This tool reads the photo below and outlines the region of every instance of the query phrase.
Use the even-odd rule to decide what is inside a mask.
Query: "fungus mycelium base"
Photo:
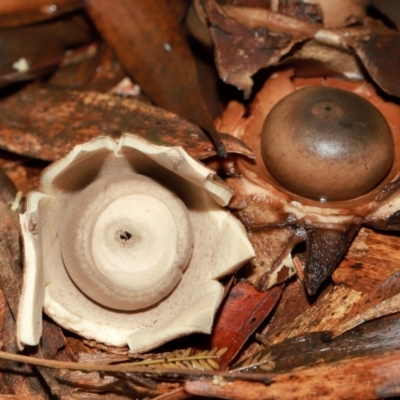
[[[235,175],[226,180],[235,193],[229,205],[246,226],[257,255],[249,272],[249,279],[261,289],[265,289],[283,281],[297,272],[290,255],[291,251],[298,242],[307,241],[307,258],[302,273],[309,293],[314,294],[325,279],[329,276],[347,250],[352,238],[362,224],[383,229],[400,230],[400,194],[399,190],[400,156],[400,108],[398,104],[384,101],[377,93],[372,85],[364,81],[353,82],[334,78],[295,78],[292,70],[284,70],[271,75],[251,104],[249,110],[237,102],[231,102],[224,113],[217,121],[217,130],[229,133],[245,142],[254,152],[256,156],[255,161],[239,156],[233,158]],[[371,102],[384,116],[391,130],[394,143],[394,162],[384,179],[374,188],[362,196],[347,200],[324,202],[303,197],[289,191],[276,181],[263,162],[261,151],[261,133],[265,119],[274,105],[286,96],[297,90],[308,86],[326,86],[339,88],[353,92]]]
[[[21,223],[25,248],[25,268],[24,285],[18,322],[18,339],[21,346],[38,344],[41,335],[42,309],[62,326],[85,337],[111,345],[121,346],[128,344],[132,351],[146,351],[174,338],[194,332],[210,333],[214,315],[223,295],[223,287],[216,279],[234,271],[254,256],[254,251],[240,222],[229,212],[221,207],[228,203],[232,195],[231,190],[215,176],[215,172],[193,159],[180,147],[167,147],[154,145],[134,135],[124,133],[118,142],[106,137],[99,138],[77,147],[64,158],[48,167],[42,175],[40,191],[31,193],[28,197],[26,213],[21,216]],[[81,244],[66,245],[60,240],[68,240],[68,235],[60,232],[62,226],[70,227],[80,226],[78,222],[71,225],[65,218],[73,218],[73,213],[65,211],[80,191],[92,183],[104,182],[104,194],[113,181],[124,175],[145,176],[171,191],[171,196],[177,196],[187,209],[188,218],[193,237],[189,241],[185,251],[191,251],[189,264],[179,267],[184,270],[178,283],[170,283],[167,292],[153,304],[139,307],[105,306],[91,299],[90,293],[84,294],[85,285],[75,284],[65,265],[70,259],[62,256],[62,249],[74,249]],[[150,283],[145,282],[149,290],[155,290],[161,279],[150,277]],[[134,179],[127,190],[129,201],[130,192],[137,186]],[[80,206],[76,204],[76,216],[80,217]],[[155,252],[162,247],[161,243],[151,250]],[[149,231],[158,225],[153,220]],[[137,288],[139,278],[135,278],[133,284]],[[129,210],[121,210],[122,214],[129,215]],[[143,224],[143,219],[139,212],[137,217]],[[83,263],[72,267],[80,269]],[[183,218],[179,210],[178,219]],[[153,280],[158,284],[152,288]],[[78,271],[78,279],[83,279]],[[159,268],[155,273],[160,274]]]

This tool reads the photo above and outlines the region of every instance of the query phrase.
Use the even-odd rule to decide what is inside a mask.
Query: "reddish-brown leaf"
[[[249,338],[271,312],[279,299],[284,285],[276,286],[268,291],[262,292],[258,291],[253,285],[244,282],[240,282],[231,288],[217,316],[210,342],[210,348],[216,347],[220,349],[225,347],[229,348],[218,360],[221,369],[225,369],[231,362],[241,349]]]

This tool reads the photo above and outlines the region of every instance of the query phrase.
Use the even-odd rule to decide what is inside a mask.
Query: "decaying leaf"
[[[400,42],[400,36],[397,31],[386,28],[382,24],[365,19],[365,0],[320,1],[324,17],[322,26],[319,11],[315,12],[316,18],[308,9],[304,14],[296,8],[300,4],[304,9],[315,5],[301,2],[281,2],[271,3],[270,9],[248,2],[243,4],[221,6],[214,0],[206,0],[203,5],[210,25],[210,31],[215,47],[215,59],[220,78],[244,91],[245,98],[249,97],[253,83],[251,77],[261,69],[287,60],[282,58],[297,44],[302,43],[307,51],[301,45],[290,54],[289,59],[306,59],[307,63],[297,63],[296,68],[313,70],[314,74],[320,72],[327,74],[343,74],[352,79],[360,78],[361,72],[356,63],[355,53],[372,78],[383,90],[392,95],[399,96],[400,80],[396,74]],[[308,52],[308,41],[315,39],[321,46],[316,52],[315,43],[312,52]],[[344,65],[338,64],[337,54]],[[387,58],[388,52],[397,56]]]
[[[245,344],[248,339],[265,319],[272,311],[279,299],[281,293],[283,289],[283,285],[275,287],[267,291],[263,292],[257,291],[253,285],[241,281],[231,288],[222,305],[216,319],[210,341],[210,348],[226,348],[228,349],[217,362],[222,370],[227,367]]]
[[[216,62],[220,77],[226,83],[231,84],[244,91],[245,98],[249,98],[253,84],[251,76],[256,72],[263,67],[277,63],[281,56],[280,50],[288,45],[290,41],[290,35],[285,33],[269,32],[264,28],[252,29],[238,23],[226,14],[220,6],[213,0],[206,0],[205,7],[210,25],[210,31],[216,47]]]
[[[373,80],[388,94],[400,97],[400,81],[398,72],[398,61],[400,58],[400,34],[398,31],[386,30],[383,32],[372,32],[358,39],[353,47],[359,57]]]
[[[329,28],[341,27],[347,24],[361,21],[365,17],[366,13],[367,0],[317,0],[317,2],[320,6],[322,10],[323,16],[324,27]]]
[[[300,241],[294,229],[289,227],[278,229],[262,228],[248,233],[251,242],[256,252],[256,256],[248,265],[244,267],[243,271],[248,281],[258,288],[264,290],[286,281],[292,276],[296,274],[290,253],[293,246]]]
[[[111,48],[105,42],[94,43],[71,50],[65,54],[62,62],[56,72],[48,79],[47,84],[53,86],[73,90],[95,91],[100,93],[115,92],[114,88],[120,83],[127,80],[126,75],[121,65],[116,58]],[[149,102],[150,101],[141,94],[140,88],[136,84],[135,98],[140,100]],[[122,97],[129,97],[126,92]]]

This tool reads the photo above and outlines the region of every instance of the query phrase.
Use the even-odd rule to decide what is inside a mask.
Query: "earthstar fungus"
[[[27,211],[20,216],[25,250],[25,276],[18,323],[18,339],[20,346],[38,344],[41,336],[42,309],[62,326],[85,337],[116,346],[127,345],[134,351],[148,350],[177,337],[194,332],[210,333],[214,314],[222,297],[223,286],[215,280],[234,271],[254,256],[254,251],[241,224],[227,211],[221,208],[229,202],[232,192],[212,171],[192,158],[180,147],[158,146],[132,134],[125,134],[117,141],[107,137],[101,137],[76,147],[64,158],[49,166],[42,175],[40,190],[29,194],[27,202]]]
[[[323,86],[308,86],[293,92],[275,104],[267,116],[263,126],[261,137],[261,150],[264,162],[275,179],[296,194],[322,201],[343,200],[354,198],[363,195],[376,186],[386,175],[393,163],[394,155],[394,144],[391,131],[385,119],[375,106],[357,94],[341,89]]]
[[[237,175],[232,175],[226,180],[235,193],[229,205],[246,226],[257,255],[248,272],[249,280],[260,289],[264,290],[299,272],[309,293],[314,295],[322,283],[333,271],[347,250],[352,238],[362,224],[383,229],[400,230],[400,107],[397,103],[384,101],[376,92],[373,86],[365,81],[350,81],[334,78],[295,78],[293,70],[283,70],[272,74],[255,97],[248,110],[238,102],[231,102],[217,122],[217,128],[229,133],[243,141],[254,151],[256,158],[252,160],[239,156],[230,161],[230,171],[233,163]],[[296,245],[305,240],[307,249],[305,264],[297,262],[293,263],[291,252]],[[338,148],[344,157],[341,167],[337,170],[338,159],[330,158]],[[346,178],[347,190],[341,192],[342,183],[334,181],[339,174]],[[338,134],[343,137],[347,150],[342,151],[336,141]],[[327,153],[313,151],[318,147],[327,149],[331,145]],[[347,148],[356,142],[362,146]],[[282,104],[289,109],[281,113]],[[310,174],[319,175],[314,177],[307,181]],[[357,105],[353,111],[351,103]],[[362,180],[359,188],[354,187]],[[320,119],[326,120],[321,126]]]

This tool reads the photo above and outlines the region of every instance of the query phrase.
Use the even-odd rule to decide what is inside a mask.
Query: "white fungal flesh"
[[[222,296],[223,288],[215,279],[232,272],[254,256],[254,251],[241,224],[218,204],[226,205],[232,194],[226,186],[213,179],[214,172],[190,157],[181,149],[153,145],[134,135],[124,134],[118,143],[110,138],[99,138],[77,147],[63,159],[50,166],[43,174],[41,190],[28,197],[28,211],[21,217],[25,247],[25,280],[18,325],[18,339],[21,346],[38,344],[41,333],[41,311],[43,306],[46,313],[64,327],[85,337],[112,345],[129,345],[133,351],[146,351],[176,337],[195,332],[210,332],[214,315]],[[31,218],[36,220],[36,231],[28,228]]]

